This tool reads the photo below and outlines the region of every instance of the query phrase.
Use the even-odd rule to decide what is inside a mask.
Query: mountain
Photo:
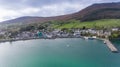
[[[102,19],[119,19],[120,17],[120,2],[116,2],[118,3],[106,3],[94,4],[90,6],[89,6],[82,10],[78,12],[71,14],[64,15],[51,17],[35,17],[27,16],[14,19],[2,22],[3,23],[38,23],[50,21],[56,20],[57,21],[65,21],[69,20],[74,19],[82,21],[88,21]]]
[[[6,24],[15,23],[39,23],[51,21],[59,21],[63,20],[63,21],[71,19],[71,16],[67,15],[61,15],[61,16],[47,17],[39,17],[27,16],[21,17],[14,19],[1,22],[1,23],[5,24],[8,23]]]
[[[82,21],[97,20],[100,19],[119,19],[120,17],[120,2],[116,3],[104,3],[98,4],[94,4],[84,9],[77,13],[76,14],[77,17],[76,18],[80,19]]]

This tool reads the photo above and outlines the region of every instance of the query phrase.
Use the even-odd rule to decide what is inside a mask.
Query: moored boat
[[[105,44],[106,44],[105,40],[104,43]]]

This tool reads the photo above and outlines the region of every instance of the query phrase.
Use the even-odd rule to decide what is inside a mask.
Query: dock
[[[104,41],[110,50],[114,53],[118,53],[118,50],[109,40],[105,39]]]

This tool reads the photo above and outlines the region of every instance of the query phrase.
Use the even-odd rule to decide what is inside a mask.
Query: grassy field
[[[68,28],[83,28],[84,25],[86,28],[109,28],[116,27],[120,27],[120,19],[102,19],[102,20],[88,21],[84,22],[76,21],[62,24],[62,25],[57,24],[53,24],[53,28],[59,28],[57,29]]]

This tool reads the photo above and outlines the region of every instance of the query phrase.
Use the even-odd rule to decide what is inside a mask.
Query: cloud
[[[114,1],[112,0],[0,0],[0,21],[11,19],[23,16],[41,16],[45,17],[50,16],[54,16],[68,14],[76,12],[92,4],[97,3],[112,2]],[[116,0],[113,2],[119,2],[120,0]]]
[[[53,16],[61,15],[68,14],[79,11],[82,7],[83,9],[83,5],[77,4],[75,2],[74,5],[70,5],[74,3],[61,3],[62,4],[57,4],[45,5],[41,7],[27,7],[16,9],[5,9],[7,8],[1,9],[0,7],[0,13],[2,13],[0,16],[0,21],[7,20],[8,19],[12,19],[17,17],[26,16],[40,16],[44,17]]]

